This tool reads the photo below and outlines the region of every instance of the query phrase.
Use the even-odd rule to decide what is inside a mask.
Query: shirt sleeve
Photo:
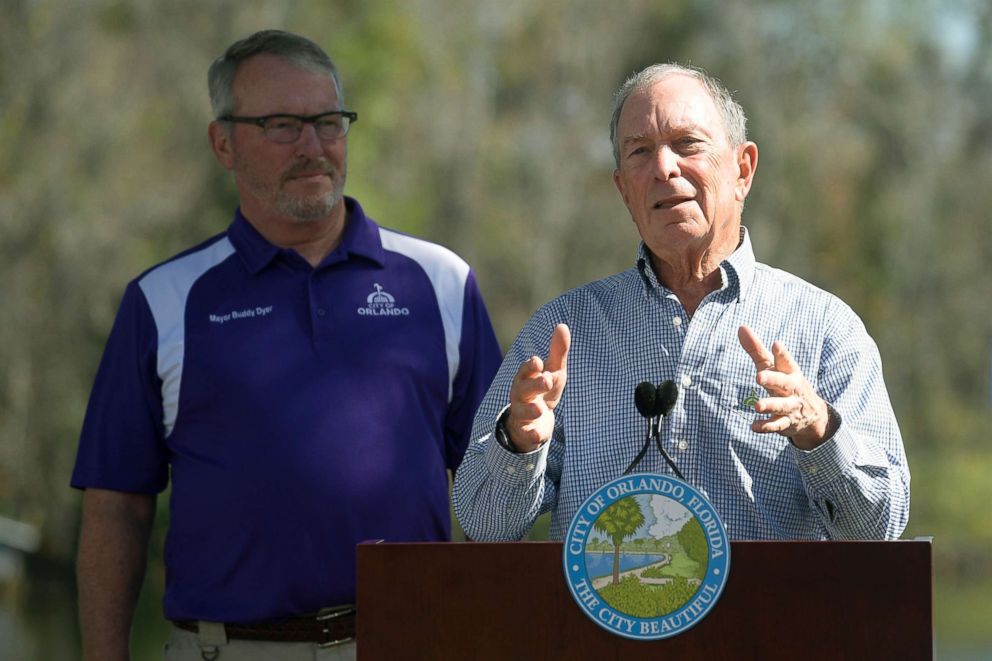
[[[136,282],[131,282],[126,289],[105,349],[94,383],[81,433],[71,485],[81,489],[91,487],[138,493],[158,493],[167,486],[168,466],[162,421],[163,415],[156,359],[157,331],[148,305]]]
[[[832,438],[812,451],[792,449],[811,501],[832,539],[898,539],[908,523],[910,499],[910,475],[900,432],[884,383],[879,351],[858,316],[840,301],[835,301],[835,309],[828,310],[825,321],[832,326],[825,339],[820,372],[817,378],[819,394],[838,411],[841,419],[840,426]]]
[[[526,536],[540,514],[553,509],[557,499],[565,446],[563,421],[558,416],[551,441],[530,453],[516,454],[501,446],[494,435],[497,420],[508,405],[510,388],[513,378],[523,361],[533,355],[546,356],[555,323],[551,323],[541,310],[524,326],[505,357],[475,417],[470,444],[455,478],[452,497],[454,510],[461,526],[469,538],[478,541],[516,541]],[[560,405],[555,414],[562,415]]]
[[[460,465],[468,444],[473,417],[499,366],[502,354],[486,308],[473,273],[470,271],[466,279],[462,312],[462,332],[459,343],[459,365],[453,386],[452,396],[445,422],[446,467],[453,471]]]

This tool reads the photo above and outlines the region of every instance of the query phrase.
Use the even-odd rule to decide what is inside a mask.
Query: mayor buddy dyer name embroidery
[[[255,308],[248,308],[238,311],[233,311],[229,313],[220,315],[214,314],[209,314],[209,322],[221,324],[234,320],[267,316],[272,313],[274,306],[264,306],[266,307],[259,306]]]

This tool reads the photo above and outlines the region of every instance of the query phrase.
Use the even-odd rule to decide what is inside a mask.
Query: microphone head
[[[658,391],[654,385],[646,381],[636,385],[634,398],[636,407],[639,413],[644,417],[650,419],[656,415],[655,410],[657,406],[657,395]]]
[[[670,380],[664,380],[657,388],[654,404],[654,415],[659,415],[664,416],[670,413],[677,401],[679,394],[676,384]]]

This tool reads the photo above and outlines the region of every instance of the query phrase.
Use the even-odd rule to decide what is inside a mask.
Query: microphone
[[[664,416],[671,412],[678,398],[679,394],[676,384],[671,380],[665,380],[656,388],[656,403],[658,411],[657,415]]]
[[[653,437],[660,452],[677,477],[685,481],[684,477],[662,446],[660,439],[660,424],[663,417],[671,412],[678,398],[678,388],[672,380],[666,380],[657,386],[645,381],[638,384],[635,390],[635,406],[640,414],[648,420],[648,432],[644,445],[623,474],[628,474],[644,458]]]
[[[635,389],[634,398],[636,407],[640,415],[650,420],[658,415],[657,406],[657,401],[658,389],[652,384],[646,381],[640,383]]]

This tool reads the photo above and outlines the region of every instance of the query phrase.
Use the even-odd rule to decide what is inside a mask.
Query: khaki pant
[[[251,641],[232,639],[226,639],[221,626],[202,622],[200,628],[201,633],[194,633],[173,627],[164,649],[164,661],[356,661],[357,646],[354,641],[324,648],[319,647],[313,643],[294,643]]]

